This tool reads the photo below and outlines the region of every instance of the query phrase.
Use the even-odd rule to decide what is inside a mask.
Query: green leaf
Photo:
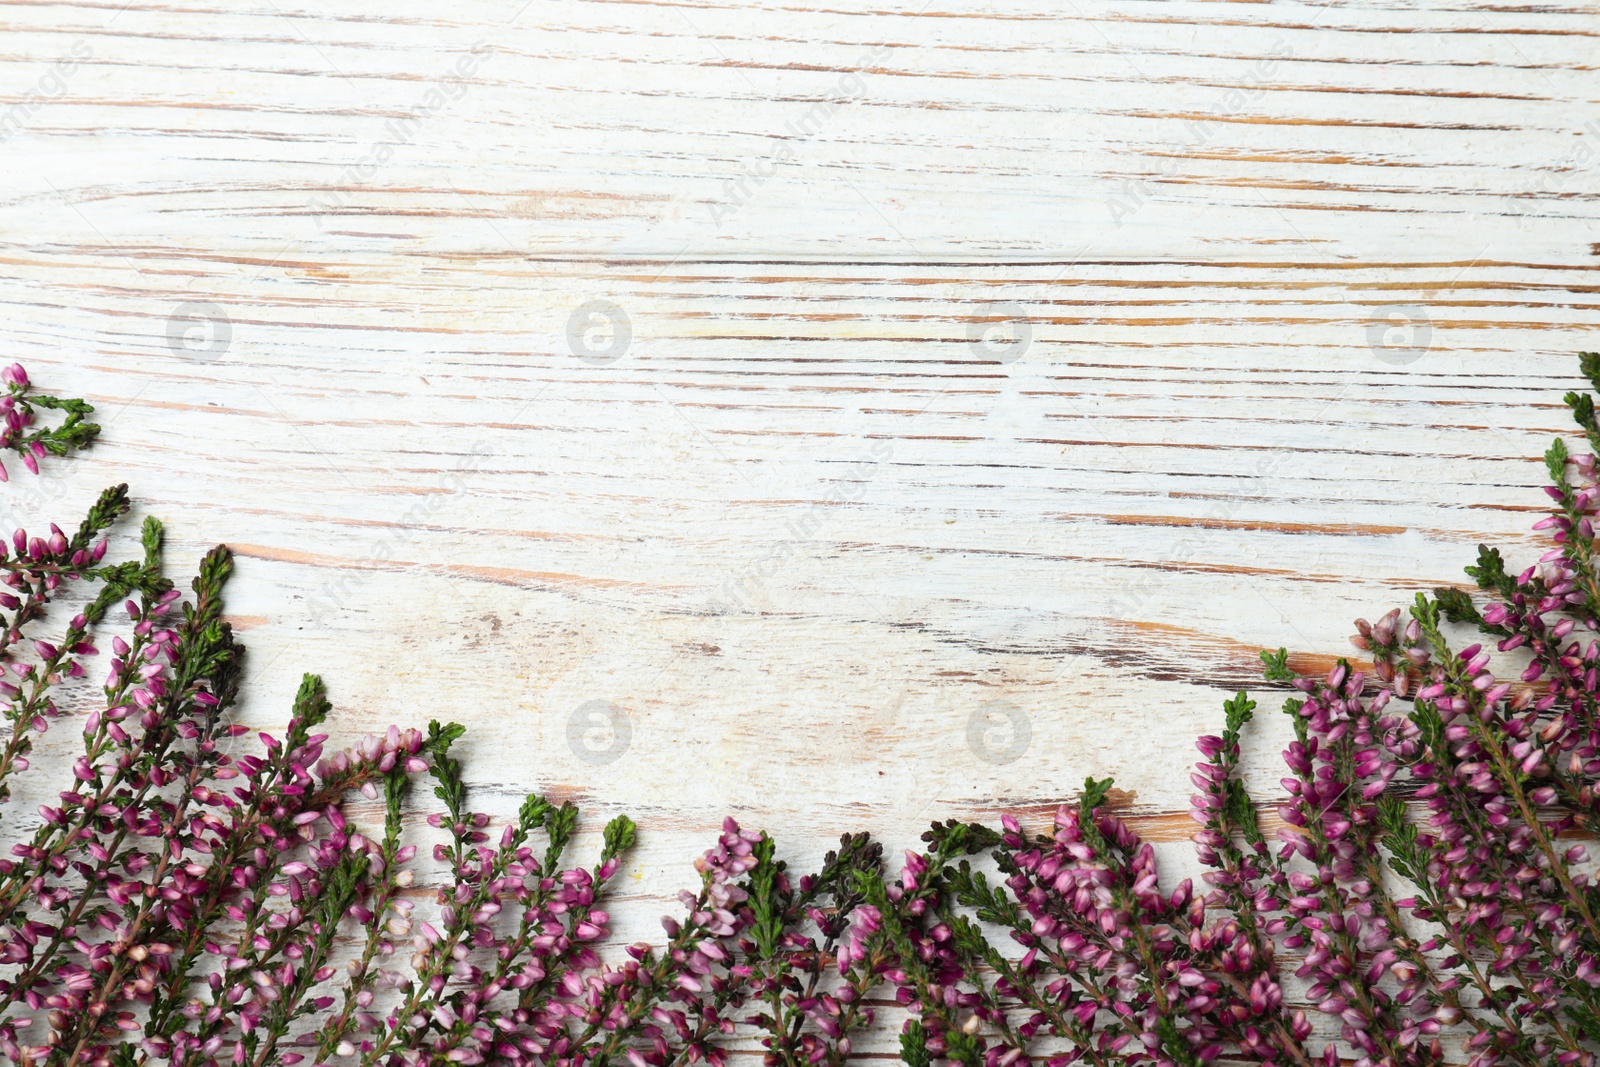
[[[1579,352],[1579,359],[1580,371],[1595,390],[1600,390],[1600,354],[1592,352]]]
[[[1267,681],[1294,681],[1295,675],[1287,663],[1287,650],[1281,647],[1275,652],[1264,650],[1260,653],[1260,658],[1264,666],[1264,675]]]
[[[1508,596],[1515,592],[1514,583],[1506,571],[1504,561],[1498,549],[1480,543],[1478,547],[1478,557],[1476,565],[1470,565],[1465,568],[1465,572],[1477,584],[1480,589],[1496,591]]]
[[[1236,734],[1253,718],[1253,713],[1257,705],[1250,699],[1245,691],[1241,690],[1234,697],[1225,702],[1225,728],[1229,733]]]
[[[1600,425],[1597,421],[1593,396],[1587,392],[1568,392],[1563,399],[1573,413],[1575,422],[1583,429],[1591,447],[1600,453]],[[1579,370],[1588,380],[1592,388],[1600,389],[1600,357],[1595,353],[1579,353]]]
[[[1426,877],[1427,859],[1418,844],[1418,830],[1407,817],[1405,805],[1397,796],[1385,793],[1378,798],[1378,818],[1382,843],[1390,853],[1390,865],[1395,871],[1415,884],[1423,884]]]
[[[1085,781],[1084,792],[1080,801],[1080,806],[1086,811],[1092,811],[1104,803],[1114,783],[1114,779],[1109,777],[1102,780],[1097,780],[1089,776]]]
[[[1554,439],[1549,449],[1545,452],[1544,457],[1549,475],[1555,485],[1564,489],[1567,485],[1566,470],[1569,454],[1564,441],[1559,437]]]
[[[755,945],[756,958],[766,960],[776,954],[783,938],[787,898],[780,886],[780,876],[784,866],[774,861],[775,844],[764,832],[752,849],[755,863],[746,882],[746,890],[754,919],[750,927],[750,936]]]
[[[122,483],[103,490],[82,521],[78,530],[69,543],[69,553],[90,548],[95,540],[129,509],[130,504],[128,486]]]
[[[313,729],[324,722],[332,708],[326,694],[326,688],[320,676],[308,673],[303,675],[293,706],[292,719],[285,743],[286,752],[304,745]]]
[[[424,743],[424,749],[434,755],[443,755],[448,751],[451,745],[465,734],[467,728],[454,722],[442,726],[435,720],[430,722],[427,739]]]
[[[979,1067],[982,1059],[977,1035],[969,1035],[960,1030],[951,1030],[946,1032],[944,1037],[946,1046],[945,1057],[968,1067]]]
[[[1104,850],[1107,844],[1096,823],[1095,812],[1105,801],[1115,781],[1109,777],[1100,781],[1088,776],[1085,781],[1085,788],[1079,802],[1079,830],[1085,842],[1097,852]]]
[[[927,1032],[918,1020],[912,1019],[906,1025],[900,1037],[901,1060],[910,1067],[931,1067],[933,1060],[932,1054],[927,1050]]]
[[[1453,623],[1467,623],[1482,626],[1482,617],[1474,605],[1469,594],[1462,590],[1450,587],[1437,587],[1433,592],[1442,613],[1447,620]]]
[[[1178,1029],[1176,1023],[1171,1015],[1164,1015],[1157,1021],[1156,1028],[1161,1050],[1179,1067],[1203,1067],[1191,1044]]]
[[[550,811],[547,817],[547,833],[549,841],[543,869],[547,872],[552,872],[557,869],[560,859],[570,841],[575,829],[580,810],[568,801],[559,807]]]
[[[1245,839],[1253,848],[1266,843],[1266,839],[1260,828],[1258,812],[1255,804],[1244,784],[1236,779],[1229,779],[1224,786],[1224,798],[1225,812],[1231,824],[1237,827]]]
[[[637,841],[637,826],[627,815],[618,815],[607,824],[604,831],[604,844],[602,852],[602,862],[607,861],[631,849]]]
[[[163,534],[163,524],[153,516],[147,516],[143,522],[141,530],[141,544],[144,551],[144,561],[146,568],[153,568],[159,565]]]
[[[555,808],[547,799],[537,794],[529,794],[524,800],[519,810],[518,824],[525,835],[544,825]]]
[[[943,823],[934,822],[930,829],[921,835],[921,840],[929,844],[932,851],[943,857],[952,857],[958,855],[972,855],[986,851],[1000,844],[1004,836],[999,832],[977,823],[965,823],[952,818]]]
[[[391,855],[398,847],[399,839],[403,829],[402,801],[410,783],[410,776],[403,770],[398,767],[385,777],[386,818],[385,823],[385,851]]]
[[[423,746],[434,756],[429,772],[438,783],[433,794],[444,803],[453,821],[459,822],[463,816],[465,805],[465,790],[459,762],[449,755],[449,747],[464,734],[466,728],[454,723],[442,726],[435,720],[430,722],[428,736]]]

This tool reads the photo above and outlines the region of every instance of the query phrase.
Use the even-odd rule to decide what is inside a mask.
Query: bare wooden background
[[[1349,623],[1458,576],[1482,539],[1530,559],[1542,449],[1561,427],[1577,349],[1598,347],[1600,95],[1595,4],[919,0],[875,6],[570,0],[377,4],[8,1],[0,9],[0,340],[43,384],[93,399],[107,430],[89,457],[3,489],[5,519],[73,521],[96,488],[121,479],[168,525],[179,564],[224,541],[241,557],[232,611],[252,650],[248,722],[276,725],[302,670],[326,673],[340,710],[336,734],[449,717],[469,724],[469,772],[484,806],[505,813],[527,789],[584,800],[594,820],[625,809],[645,826],[631,892],[657,904],[694,878],[688,863],[727,813],[775,832],[786,855],[806,862],[842,831],[868,827],[902,848],[933,818],[1050,810],[1090,773],[1116,775],[1126,808],[1155,839],[1181,842],[1193,735],[1215,727],[1226,692],[1257,682],[1257,650],[1284,645],[1325,661],[1348,650]],[[1266,721],[1253,766],[1269,769],[1285,732]]]

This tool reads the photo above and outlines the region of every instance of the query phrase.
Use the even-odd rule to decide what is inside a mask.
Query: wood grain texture
[[[1542,449],[1564,426],[1577,349],[1597,347],[1600,96],[1595,5],[1018,2],[881,5],[568,2],[287,6],[29,2],[0,4],[0,338],[40,381],[96,402],[107,430],[92,455],[3,490],[6,522],[76,515],[100,485],[122,480],[168,525],[179,564],[221,540],[241,557],[231,608],[251,651],[250,724],[276,725],[303,670],[329,676],[341,735],[438,716],[469,723],[468,770],[486,808],[507,813],[528,788],[635,815],[645,828],[620,929],[643,936],[725,813],[772,830],[799,863],[857,827],[909,846],[931,818],[1050,811],[1090,773],[1115,775],[1136,824],[1181,859],[1192,737],[1216,725],[1225,693],[1258,683],[1257,650],[1286,644],[1314,666],[1345,652],[1349,624],[1458,577],[1481,540],[1531,559]],[[626,314],[630,338],[604,363],[616,332],[579,309],[597,300]],[[1266,721],[1250,764],[1266,783],[1284,732]]]

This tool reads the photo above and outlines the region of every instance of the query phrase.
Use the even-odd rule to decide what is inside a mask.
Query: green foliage
[[[956,902],[973,910],[975,917],[981,922],[1014,927],[1020,920],[1020,908],[1003,888],[992,886],[983,872],[973,869],[968,861],[963,860],[957,867],[947,870],[948,883]]]
[[[430,772],[437,782],[433,793],[445,806],[452,820],[459,823],[465,813],[466,796],[460,763],[449,754],[450,746],[464,734],[466,728],[454,723],[443,726],[436,720],[430,722],[425,746],[433,758]]]
[[[1245,691],[1241,690],[1224,704],[1225,720],[1225,731],[1223,738],[1225,744],[1237,744],[1238,736],[1243,727],[1252,720],[1257,705]]]
[[[403,802],[410,783],[410,777],[402,768],[389,772],[384,781],[385,815],[385,836],[387,842],[397,843],[403,828]],[[394,851],[391,846],[388,851]]]
[[[1596,420],[1594,398],[1590,393],[1572,391],[1565,394],[1564,401],[1572,411],[1576,423],[1583,429],[1592,449],[1600,454],[1600,426]],[[1582,351],[1579,355],[1580,371],[1595,389],[1600,389],[1600,354]]]
[[[910,1067],[932,1067],[934,1058],[927,1048],[927,1032],[918,1020],[912,1019],[907,1024],[900,1037],[900,1054],[902,1061]]]
[[[1544,454],[1545,463],[1551,480],[1556,487],[1564,489],[1568,486],[1566,467],[1570,456],[1564,441],[1560,438],[1555,438]]]
[[[543,864],[545,870],[556,869],[576,829],[579,811],[571,802],[565,802],[558,807],[551,808],[545,816],[545,826],[548,845]]]
[[[1179,1030],[1172,1016],[1163,1016],[1157,1023],[1157,1034],[1160,1040],[1161,1051],[1180,1067],[1202,1067],[1201,1061],[1188,1041]]]
[[[1390,866],[1403,877],[1415,884],[1425,884],[1427,859],[1419,844],[1417,827],[1410,821],[1404,801],[1391,794],[1379,797],[1378,808],[1383,845],[1388,849]]]
[[[1434,591],[1434,596],[1444,617],[1452,623],[1482,625],[1482,617],[1474,605],[1469,594],[1462,590],[1450,587],[1437,587]]]
[[[603,837],[602,861],[611,859],[633,848],[637,839],[637,826],[627,815],[617,815],[606,825]]]
[[[992,848],[1001,841],[1001,833],[980,824],[963,822],[952,818],[943,823],[936,823],[921,835],[921,839],[929,844],[931,851],[943,857],[978,854]]]
[[[1106,848],[1107,844],[1096,823],[1096,811],[1105,802],[1114,783],[1112,778],[1097,780],[1091,776],[1085,779],[1084,790],[1079,799],[1079,829],[1085,841],[1098,852]]]
[[[4,447],[33,459],[36,445],[50,455],[62,457],[73,451],[91,446],[101,430],[100,425],[87,421],[96,409],[85,400],[32,393],[24,374],[20,379],[8,373],[5,403],[13,407],[22,415],[23,423],[21,430],[7,430],[4,435]],[[62,412],[66,417],[54,426],[34,425],[40,410]],[[13,366],[12,372],[21,369]]]
[[[81,522],[78,530],[69,541],[68,553],[89,549],[93,542],[106,532],[116,520],[126,513],[130,505],[128,486],[124,483],[104,489]]]
[[[1259,654],[1264,667],[1264,676],[1269,681],[1292,681],[1295,677],[1293,670],[1289,668],[1287,662],[1288,654],[1286,649],[1281,647],[1275,652],[1264,650]]]
[[[747,887],[753,918],[750,928],[750,936],[755,946],[755,958],[762,960],[770,959],[776,953],[785,931],[788,894],[780,888],[784,867],[782,863],[774,860],[775,847],[771,838],[764,833],[754,847],[755,866],[750,872]]]

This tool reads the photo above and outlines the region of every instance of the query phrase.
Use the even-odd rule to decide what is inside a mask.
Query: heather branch
[[[196,709],[200,709],[199,742],[208,741],[217,722],[216,712],[232,700],[236,686],[236,653],[229,626],[221,622],[221,589],[231,572],[231,554],[220,546],[207,555],[194,582],[195,602],[184,605],[184,624],[173,669],[173,684],[155,719],[163,725],[163,734],[180,737],[180,724]],[[131,909],[124,908],[124,922],[113,950],[113,959],[83,1003],[86,1010],[69,1018],[52,1036],[52,1062],[74,1067],[94,1046],[108,1023],[120,1026],[125,1017],[110,1006],[125,977],[149,949],[140,944],[161,898],[146,892]],[[165,842],[148,884],[160,886],[168,870],[185,854],[179,831],[207,768],[206,762],[196,759],[182,777],[179,799],[172,805],[158,835]],[[157,763],[159,756],[148,759],[148,777],[165,781],[168,776]],[[159,949],[171,951],[164,942],[155,942]],[[63,1061],[60,1057],[62,1049],[70,1050]]]
[[[47,455],[66,456],[73,450],[88,447],[101,431],[99,425],[86,421],[95,409],[84,400],[32,393],[29,377],[21,364],[14,364],[0,371],[0,383],[6,387],[0,398],[0,447],[15,452],[32,473],[39,474],[38,461]],[[65,419],[56,426],[31,429],[40,409],[65,412]],[[4,465],[0,463],[0,482],[10,479]]]
[[[402,867],[415,854],[415,847],[400,845],[402,829],[401,802],[409,780],[405,770],[392,770],[385,778],[386,818],[384,836],[378,852],[384,862],[379,884],[369,904],[355,909],[356,917],[362,921],[366,935],[361,955],[346,965],[352,979],[345,988],[341,1009],[323,1025],[315,1036],[314,1062],[325,1063],[335,1054],[352,1055],[356,1049],[346,1041],[357,1029],[374,998],[375,959],[393,949],[388,936],[402,936],[407,929],[411,902],[398,899],[401,892],[415,881],[412,872]],[[387,918],[393,912],[397,920]]]
[[[1443,936],[1480,995],[1479,1005],[1495,1013],[1507,1034],[1515,1034],[1521,1029],[1506,998],[1495,988],[1479,966],[1457,925],[1448,920],[1449,906],[1439,898],[1427,873],[1428,861],[1419,844],[1416,827],[1408,820],[1404,802],[1391,795],[1380,798],[1379,805],[1384,844],[1389,853],[1389,867],[1412,883],[1423,897],[1426,913],[1438,917]],[[1408,963],[1426,976],[1425,984],[1434,1000],[1455,1012],[1479,1033],[1491,1032],[1492,1023],[1482,1018],[1479,1011],[1463,1003],[1454,987],[1437,970],[1411,937],[1398,938],[1396,946]],[[1397,903],[1385,892],[1381,897],[1385,915],[1395,930],[1405,930]],[[1521,1042],[1508,1050],[1516,1062],[1527,1067],[1535,1067],[1539,1062]],[[1373,858],[1367,871],[1376,885],[1382,874]]]
[[[1514,803],[1535,844],[1548,862],[1550,872],[1560,883],[1571,907],[1582,921],[1594,945],[1600,946],[1600,922],[1596,918],[1587,895],[1574,884],[1565,856],[1557,851],[1524,788],[1531,771],[1523,765],[1513,766],[1508,759],[1504,739],[1496,735],[1483,714],[1488,701],[1475,683],[1485,675],[1465,670],[1466,662],[1459,656],[1451,655],[1448,645],[1438,629],[1438,610],[1422,594],[1418,594],[1417,604],[1413,611],[1445,671],[1446,683],[1435,687],[1441,695],[1451,695],[1465,704],[1461,716],[1477,739],[1482,750],[1492,762],[1495,775]]]

